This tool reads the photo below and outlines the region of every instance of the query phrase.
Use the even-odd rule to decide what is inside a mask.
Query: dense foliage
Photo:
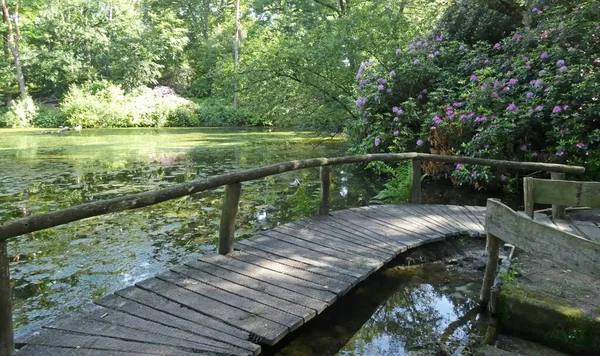
[[[597,175],[600,156],[600,13],[600,2],[593,0],[576,5],[535,3],[531,5],[526,14],[531,27],[520,27],[498,42],[478,42],[470,44],[456,40],[442,30],[435,30],[417,38],[405,47],[396,50],[397,55],[392,66],[365,62],[360,68],[356,77],[358,82],[356,105],[362,117],[353,124],[353,134],[357,140],[357,150],[366,152],[419,150],[443,154],[460,154],[474,157],[582,164],[590,168],[590,174]],[[458,181],[483,186],[498,176],[503,182],[510,179],[504,172],[492,172],[488,168],[457,165],[450,174]],[[432,165],[427,167],[428,173],[439,173],[443,167]],[[452,8],[457,19],[464,15]],[[448,22],[441,24],[441,28],[449,29]],[[450,15],[446,15],[447,21],[454,21]]]
[[[353,106],[354,73],[362,61],[375,57],[384,57],[380,50],[408,40],[416,34],[429,28],[448,0],[341,1],[337,0],[241,0],[241,32],[239,67],[234,66],[235,0],[136,0],[90,0],[22,1],[16,15],[17,0],[6,0],[14,29],[20,28],[20,56],[27,92],[40,106],[41,118],[24,118],[20,121],[46,126],[63,121],[82,123],[85,127],[159,124],[165,120],[141,118],[126,107],[121,114],[114,106],[135,101],[145,89],[159,86],[171,88],[179,95],[195,101],[200,106],[193,117],[178,117],[166,122],[181,125],[208,124],[212,125],[255,124],[304,127],[341,131],[347,119],[356,115]],[[13,56],[3,43],[5,50],[0,57],[0,96],[6,104],[4,112],[20,94]],[[87,89],[98,83],[107,83],[106,99]],[[78,100],[94,100],[87,109],[72,107]],[[233,109],[231,100],[238,87],[239,105]],[[9,31],[5,20],[0,26],[0,31],[7,36]],[[0,120],[0,126],[15,126],[12,121]],[[59,103],[63,117],[56,111]],[[91,118],[80,117],[90,112]],[[96,118],[99,109],[103,118]]]

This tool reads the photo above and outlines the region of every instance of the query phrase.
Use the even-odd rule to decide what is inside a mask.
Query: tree
[[[0,5],[1,3],[4,21],[7,27],[7,31],[6,42],[12,55],[14,61],[19,89],[22,98],[27,97],[27,91],[25,85],[25,81],[22,68],[20,56],[20,45],[21,37],[19,21],[19,9],[20,1],[16,0],[14,7],[13,13],[11,16],[6,0],[1,0]]]
[[[240,0],[236,0],[235,11],[235,22],[234,29],[235,27],[234,44],[234,70],[236,73],[239,68],[239,46],[241,26],[240,21]],[[234,86],[233,106],[237,108],[238,102],[238,97],[239,81],[236,77]]]

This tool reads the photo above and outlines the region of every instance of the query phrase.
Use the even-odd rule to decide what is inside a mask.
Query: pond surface
[[[343,155],[345,150],[343,140],[326,140],[309,133],[230,129],[108,129],[56,134],[41,134],[36,130],[0,130],[0,223],[28,215],[52,211],[78,204],[161,188],[183,182],[236,170],[252,168],[294,159]],[[145,208],[85,220],[15,238],[9,241],[14,298],[14,315],[17,335],[23,335],[53,319],[55,315],[74,309],[89,301],[154,275],[173,265],[202,254],[215,252],[222,197],[225,189],[221,188]],[[318,169],[308,169],[279,175],[243,184],[237,234],[239,238],[304,216],[315,214],[318,208]],[[365,205],[381,187],[379,180],[368,175],[358,166],[334,166],[333,210]]]
[[[434,355],[443,348],[451,352],[455,350],[463,337],[479,327],[477,320],[478,314],[477,301],[482,278],[482,273],[459,273],[446,270],[446,266],[440,263],[431,263],[412,269],[397,267],[388,268],[377,273],[310,322],[310,327],[303,328],[296,332],[288,343],[279,349],[267,354],[278,356],[335,356]]]

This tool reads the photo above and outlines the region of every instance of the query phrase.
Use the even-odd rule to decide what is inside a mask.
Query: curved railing
[[[241,192],[241,182],[255,180],[269,176],[301,169],[320,167],[321,190],[320,215],[329,215],[330,207],[332,174],[329,166],[354,163],[364,163],[374,161],[394,162],[411,160],[413,171],[412,179],[411,202],[420,204],[421,196],[421,161],[471,164],[517,170],[527,170],[552,172],[552,179],[563,179],[565,173],[574,174],[582,174],[586,171],[583,167],[544,163],[522,162],[439,155],[420,153],[399,153],[397,154],[374,154],[327,158],[319,158],[291,161],[253,169],[232,172],[189,182],[158,190],[128,195],[111,199],[83,204],[48,213],[33,215],[11,221],[0,226],[0,355],[10,355],[13,349],[13,333],[9,265],[6,241],[10,238],[72,222],[88,218],[152,205],[220,187],[226,186],[219,231],[219,254],[228,254],[233,250],[235,223]]]

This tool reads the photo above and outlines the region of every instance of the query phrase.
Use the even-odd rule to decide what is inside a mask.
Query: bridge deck
[[[398,255],[408,249],[455,235],[484,235],[484,207],[417,204],[371,206],[334,212],[329,217],[315,217],[292,222],[239,242],[235,252],[227,256],[213,255],[192,261],[99,300],[95,304],[62,318],[21,340],[18,355],[151,355],[258,355],[262,345],[273,345],[317,315],[356,285]]]

